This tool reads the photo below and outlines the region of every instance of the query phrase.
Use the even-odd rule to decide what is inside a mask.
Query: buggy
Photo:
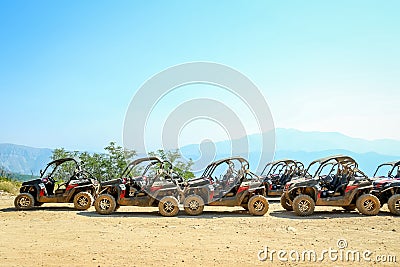
[[[293,160],[287,159],[278,160],[273,162],[268,163],[263,170],[260,177],[263,177],[263,182],[265,186],[266,190],[266,196],[281,196],[286,183],[290,182],[293,178],[298,177],[302,175],[304,171],[304,165],[300,162]]]
[[[22,183],[20,190],[20,194],[15,198],[14,203],[16,209],[21,210],[29,209],[35,206],[40,206],[45,203],[74,203],[74,207],[79,210],[85,210],[91,207],[96,196],[99,186],[98,181],[88,172],[82,168],[82,162],[78,163],[78,161],[72,158],[61,158],[48,163],[44,171],[40,170],[40,178],[28,181]]]
[[[163,161],[157,157],[146,157],[135,160],[128,165],[120,176],[120,178],[115,179],[101,183],[101,187],[99,195],[94,204],[96,211],[100,214],[111,214],[121,206],[158,207],[161,215],[166,216],[175,216],[179,211],[179,193],[184,179],[172,171],[172,164],[167,161]]]
[[[281,198],[281,206],[287,210],[293,210],[298,216],[306,216],[311,215],[314,211],[315,206],[339,206],[350,211],[357,208],[359,212],[365,215],[375,215],[379,212],[380,204],[379,199],[375,196],[371,194],[372,188],[372,182],[365,174],[358,169],[358,164],[351,157],[340,155],[317,159],[311,163],[302,177],[286,184],[284,191]]]
[[[183,203],[185,212],[190,215],[200,215],[203,211],[204,205],[217,206],[241,206],[250,212],[250,214],[262,216],[268,211],[269,205],[265,195],[265,188],[260,178],[254,174],[249,169],[249,165],[248,161],[241,157],[230,157],[213,162],[207,166],[201,177],[189,180],[184,190],[184,199]],[[200,187],[189,185],[192,183],[199,184],[203,184],[202,190],[196,190]]]
[[[400,161],[395,161],[382,164],[378,166],[374,174],[373,183],[373,189],[372,194],[378,197],[382,206],[387,203],[390,212],[395,215],[400,215]]]

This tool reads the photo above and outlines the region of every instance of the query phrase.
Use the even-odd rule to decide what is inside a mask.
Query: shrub
[[[14,181],[8,178],[0,178],[0,190],[3,191],[7,192],[11,194],[15,195],[19,193],[19,189],[21,185],[21,183],[17,181]]]

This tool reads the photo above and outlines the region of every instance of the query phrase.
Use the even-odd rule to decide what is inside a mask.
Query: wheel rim
[[[367,199],[364,203],[364,208],[368,211],[373,211],[375,208],[375,204],[373,200],[368,199],[368,201]]]
[[[263,210],[265,205],[264,204],[261,200],[257,200],[254,204],[253,206],[256,211],[258,211],[258,212]]]
[[[192,210],[198,210],[200,205],[198,201],[194,200],[190,201],[188,204],[188,208]]]
[[[89,201],[90,200],[86,197],[84,196],[80,196],[82,197],[79,197],[78,202],[79,205],[83,207],[87,205],[88,205]]]
[[[107,199],[102,199],[101,201],[100,199],[99,206],[101,210],[108,210],[110,208],[111,204],[111,202]]]
[[[19,207],[23,207],[25,208],[29,206],[31,201],[30,200],[28,197],[24,196],[20,198],[18,202]]]
[[[305,212],[309,211],[311,207],[311,203],[307,200],[301,200],[298,205],[299,209],[301,212]]]
[[[400,199],[398,199],[395,203],[395,205],[394,206],[397,211],[400,211]]]
[[[169,213],[171,213],[174,209],[175,207],[173,203],[169,201],[167,202],[165,202],[163,206],[164,210],[165,211]]]

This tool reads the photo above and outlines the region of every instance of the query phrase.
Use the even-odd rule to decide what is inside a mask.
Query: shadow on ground
[[[214,219],[230,217],[258,217],[250,215],[247,211],[243,210],[236,210],[232,211],[204,211],[201,215],[195,216],[191,216],[187,215],[184,211],[180,211],[176,217],[181,218],[187,218],[194,219],[192,218],[201,219]],[[89,217],[102,217],[100,218],[109,217],[128,217],[147,218],[162,217],[158,211],[140,212],[132,212],[118,211],[108,215],[101,215],[96,212],[92,211],[83,211],[76,214]]]
[[[72,207],[34,207],[34,208],[27,210],[20,210],[26,212],[44,211],[77,211]],[[8,207],[10,208],[6,208],[0,209],[0,212],[21,212],[12,207]]]
[[[357,218],[366,217],[370,217],[359,213],[356,211],[351,211],[351,212],[343,210],[337,210],[335,209],[331,211],[315,211],[312,215],[308,216],[299,216],[294,213],[295,212],[289,211],[283,211],[285,210],[275,211],[274,211],[268,214],[273,217],[289,219],[302,220],[314,220],[323,219],[346,218],[352,218],[359,217]],[[381,211],[377,216],[394,216],[389,212]]]

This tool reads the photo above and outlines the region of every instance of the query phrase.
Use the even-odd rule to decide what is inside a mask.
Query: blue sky
[[[168,67],[185,62],[208,61],[226,64],[244,73],[261,89],[269,104],[277,127],[292,128],[308,131],[333,131],[367,139],[390,138],[400,140],[398,128],[400,69],[400,1],[394,1],[240,1],[0,1],[0,104],[1,120],[0,143],[6,142],[40,147],[99,150],[112,140],[122,142],[122,127],[126,110],[135,91],[151,76]]]

